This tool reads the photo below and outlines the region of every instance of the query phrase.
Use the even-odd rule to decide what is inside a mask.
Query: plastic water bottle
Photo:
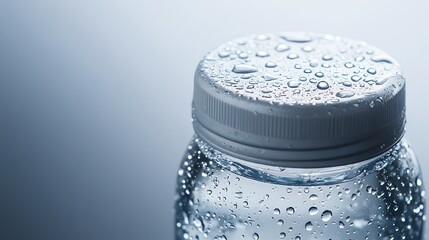
[[[409,145],[403,137],[405,120],[405,83],[399,65],[389,56],[380,50],[365,43],[330,35],[302,33],[281,33],[253,36],[234,40],[221,45],[210,52],[202,59],[196,72],[193,102],[193,125],[196,133],[187,150],[178,173],[176,212],[176,239],[202,240],[207,239],[229,240],[320,239],[422,239],[425,219],[424,191],[419,166]]]

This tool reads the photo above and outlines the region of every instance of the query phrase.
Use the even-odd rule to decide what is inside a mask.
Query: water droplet
[[[280,239],[284,239],[286,237],[286,233],[282,232],[280,234]]]
[[[311,46],[306,46],[301,49],[305,52],[310,52],[314,50]]]
[[[322,213],[321,217],[322,221],[326,222],[330,220],[332,216],[332,212],[328,210],[326,210]]]
[[[313,207],[315,206],[311,207],[310,207],[308,212],[309,212],[310,215],[315,215],[319,212],[318,211],[317,207]]]
[[[420,187],[421,185],[422,187],[422,180],[420,178],[416,178],[416,185]]]
[[[278,67],[277,66],[277,64],[273,62],[270,61],[266,63],[265,66],[265,67],[270,68]]]
[[[321,81],[317,84],[317,88],[321,90],[325,90],[329,88],[329,84],[325,81]]]
[[[319,197],[315,194],[311,194],[309,198],[311,200],[317,200],[318,198]]]
[[[286,210],[286,211],[289,215],[293,215],[295,213],[295,209],[292,207],[288,207]]]
[[[352,86],[352,83],[348,81],[344,81],[343,84],[344,86],[348,87]]]
[[[315,76],[320,78],[324,76],[325,75],[321,72],[317,72],[316,71]]]
[[[317,60],[314,60],[314,59],[310,61],[310,66],[313,67],[317,67],[318,65],[318,64]]]
[[[203,228],[204,225],[201,219],[196,218],[193,222],[195,227],[199,228]]]
[[[241,74],[257,72],[259,70],[255,67],[250,65],[242,64],[237,64],[239,65],[235,65],[232,70],[235,73]]]
[[[219,51],[218,56],[221,58],[225,58],[231,55],[229,54],[231,53],[224,51],[220,52]]]
[[[248,79],[252,78],[252,75],[248,74],[244,74],[246,75],[242,75],[241,78],[242,79]],[[250,86],[252,86],[251,84]]]
[[[343,65],[347,68],[353,68],[354,66],[355,65],[349,62],[348,62]]]
[[[265,74],[263,77],[265,81],[270,81],[278,79],[279,78],[275,76],[270,74]]]
[[[325,68],[330,68],[331,66],[331,65],[327,63],[323,63],[321,66]]]
[[[274,210],[274,214],[278,215],[279,214],[281,213],[279,208],[275,208]]]
[[[281,219],[279,220],[278,221],[278,225],[283,225],[284,223],[285,222]]]
[[[341,91],[336,93],[336,96],[340,98],[349,98],[355,95],[355,93],[354,92],[345,90],[346,91]]]
[[[253,239],[256,240],[260,239],[259,238],[259,235],[256,233],[253,234]]]
[[[312,72],[312,70],[307,68],[308,69],[304,69],[304,73],[307,73],[308,74]]]
[[[297,69],[302,69],[302,66],[300,64],[296,64],[293,66]]]
[[[293,80],[290,81],[286,84],[291,88],[295,88],[299,87],[299,86],[301,83],[297,81]]]
[[[362,56],[357,56],[355,59],[356,62],[362,62],[365,58]]]
[[[362,78],[358,75],[353,75],[351,78],[352,81],[357,82],[361,80]]]
[[[393,64],[394,62],[394,60],[388,56],[386,55],[377,55],[372,57],[371,56],[371,60],[374,62],[379,63],[384,63]]]
[[[344,228],[345,226],[345,224],[341,221],[339,221],[339,226],[340,228]]]
[[[265,51],[258,51],[256,54],[257,57],[267,57],[271,55],[267,52]]]
[[[241,59],[245,59],[248,58],[248,55],[245,53],[241,53],[237,56]]]
[[[279,52],[284,52],[290,50],[291,47],[285,44],[278,44],[275,48],[276,51]]]
[[[372,68],[368,68],[367,71],[368,73],[373,75],[376,74],[376,69]]]
[[[327,61],[329,61],[333,59],[333,57],[331,55],[327,54],[323,56],[322,59],[322,60]]]
[[[313,229],[313,225],[311,221],[310,221],[305,224],[305,228],[307,231],[311,231]]]
[[[287,55],[287,58],[290,59],[297,59],[299,56],[298,55],[294,53],[291,53]]]
[[[387,83],[388,78],[380,78],[382,79],[378,79],[376,82],[377,85],[381,85],[385,83],[386,81]]]
[[[236,193],[235,191],[235,197],[239,199],[241,199],[243,197],[243,193],[241,191],[237,191]]]
[[[286,34],[281,34],[281,37],[287,41],[291,42],[300,43],[306,43],[312,41],[312,38],[308,35],[305,33],[288,33]]]

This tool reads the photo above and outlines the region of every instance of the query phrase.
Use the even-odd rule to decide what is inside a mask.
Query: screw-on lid
[[[364,160],[380,154],[400,140],[404,132],[405,114],[405,83],[399,67],[393,59],[380,50],[365,43],[329,35],[302,33],[282,33],[253,36],[234,40],[221,45],[210,52],[202,59],[195,75],[193,106],[194,128],[198,136],[216,149],[232,156],[255,162],[279,166],[298,167],[317,167],[342,165]]]

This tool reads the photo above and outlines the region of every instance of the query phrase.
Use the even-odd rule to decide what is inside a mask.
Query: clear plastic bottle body
[[[419,166],[415,157],[407,142],[403,140],[380,156],[358,163],[339,167],[303,169],[277,167],[251,163],[227,156],[213,149],[208,145],[195,137],[188,148],[178,174],[178,181],[176,207],[176,240],[188,239],[192,240],[213,239],[225,240],[254,239],[258,240],[289,239],[299,240],[318,239],[423,239],[423,233],[425,217],[424,190]]]

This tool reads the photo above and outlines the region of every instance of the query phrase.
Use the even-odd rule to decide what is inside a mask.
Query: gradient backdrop
[[[408,82],[408,122],[407,135],[413,145],[425,172],[429,170],[428,128],[429,64],[428,2],[424,1],[374,0],[349,1],[337,0],[235,0],[185,0],[179,1],[143,0],[104,0],[40,1],[0,0],[0,240],[173,240],[173,207],[176,171],[181,157],[192,134],[190,118],[193,73],[198,61],[208,50],[229,39],[249,34],[276,31],[306,31],[331,33],[365,40],[392,54],[403,66]],[[429,186],[429,175],[424,179]]]

